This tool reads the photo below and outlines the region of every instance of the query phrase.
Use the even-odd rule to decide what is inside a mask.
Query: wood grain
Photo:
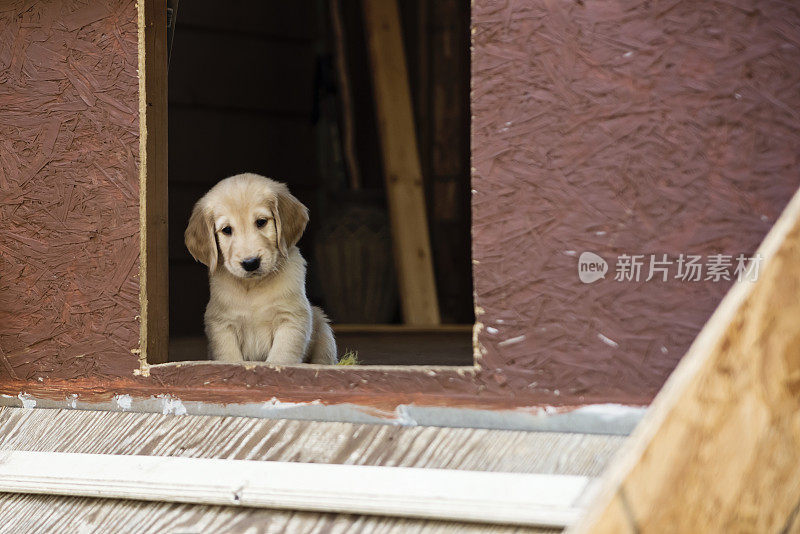
[[[456,522],[429,521],[409,519],[330,514],[216,506],[202,506],[172,503],[151,503],[132,501],[9,494],[0,496],[0,534],[17,534],[33,532],[57,532],[67,534],[80,534],[84,532],[116,532],[124,534],[242,534],[272,534],[278,532],[320,534],[354,532],[374,534],[460,534],[464,533],[531,534],[555,534],[562,529],[542,529],[523,527],[478,525]]]
[[[140,356],[142,360],[153,364],[168,362],[169,314],[168,300],[169,282],[168,234],[168,217],[167,90],[168,79],[167,64],[166,3],[158,0],[143,0],[138,3],[139,67],[140,165],[140,221],[141,255],[140,259],[141,309],[141,329]]]
[[[0,449],[241,459],[419,467],[507,472],[565,474],[597,476],[626,438],[614,436],[377,425],[218,417],[38,409],[0,408]],[[100,532],[117,531],[193,533],[210,532],[273,532],[283,530],[309,532],[524,532],[558,532],[552,529],[532,530],[500,526],[492,527],[465,524],[344,515],[306,513],[164,503],[147,503],[101,499],[53,497],[0,494],[0,525],[15,525],[16,531],[0,528],[0,532],[45,531],[55,525],[77,525],[84,523]]]
[[[0,451],[0,493],[27,493],[73,497],[98,497],[138,500],[354,514],[544,527],[564,527],[573,523],[584,509],[580,500],[591,479],[581,476],[483,472],[475,471],[313,463],[249,461],[222,459],[20,451]],[[341,491],[343,480],[348,482],[346,494]]]
[[[410,91],[397,4],[395,0],[363,0],[364,19],[371,62],[376,110],[383,153],[384,169],[403,318],[405,324],[432,325],[440,324],[440,317],[433,268],[422,175],[417,145]]]
[[[30,410],[0,407],[0,450],[18,450],[110,454],[134,454],[253,460],[311,462],[417,467],[487,471],[598,476],[626,438],[620,436],[429,427],[416,427],[288,420],[268,420],[237,417],[195,416],[43,409]]]
[[[800,279],[800,192],[796,194],[759,249],[764,261],[757,283],[739,282],[724,299],[658,397],[623,452],[606,475],[603,493],[575,533],[660,532],[797,532],[797,512],[800,501]]]

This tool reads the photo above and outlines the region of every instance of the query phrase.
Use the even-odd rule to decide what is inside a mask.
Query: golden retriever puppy
[[[331,328],[322,310],[309,304],[305,290],[306,263],[296,246],[308,222],[308,209],[290,194],[286,186],[263,176],[248,173],[226,178],[215,185],[195,205],[185,232],[185,244],[192,256],[209,268],[210,300],[205,311],[205,325],[211,359],[226,362],[259,361],[280,365],[289,365],[302,363],[335,364],[337,360],[335,342]]]

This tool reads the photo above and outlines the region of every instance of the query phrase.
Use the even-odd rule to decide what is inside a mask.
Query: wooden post
[[[381,143],[399,286],[404,320],[406,324],[433,325],[441,323],[433,269],[423,186],[399,16],[396,0],[363,0],[364,15]]]
[[[729,292],[659,394],[644,419],[605,476],[600,495],[573,533],[674,532],[800,532],[800,311],[800,193],[796,194],[760,247],[761,262],[757,282],[740,281]]]
[[[152,364],[167,362],[169,328],[168,297],[168,240],[167,225],[168,215],[167,182],[167,29],[166,1],[162,0],[138,0],[139,41],[140,195],[140,299],[141,305],[140,358]]]

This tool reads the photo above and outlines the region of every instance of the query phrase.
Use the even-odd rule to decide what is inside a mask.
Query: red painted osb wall
[[[572,397],[587,393],[628,397],[653,396],[660,387],[730,286],[728,282],[615,282],[614,261],[619,254],[670,254],[752,254],[800,183],[800,4],[752,0],[728,2],[591,0],[493,2],[476,2],[473,68],[473,231],[474,273],[480,322],[487,326],[479,335],[488,367],[511,364],[540,371],[537,386]],[[586,286],[578,280],[578,254],[593,251],[610,262],[607,278]]]
[[[480,355],[477,369],[428,370],[273,368],[207,364],[142,367],[133,351],[138,347],[138,102],[136,6],[129,0],[84,3],[61,1],[4,3],[0,9],[0,210],[0,393],[101,400],[122,393],[144,396],[170,392],[185,400],[232,402],[279,400],[353,403],[388,410],[402,403],[493,408],[614,402],[645,403],[654,395],[729,286],[720,282],[613,282],[613,276],[586,286],[577,279],[577,254],[587,249],[612,260],[619,254],[752,254],[800,182],[800,13],[791,3],[743,2],[502,1],[477,0],[473,6],[473,245]]]
[[[135,1],[88,2],[52,0],[4,2],[0,5],[0,286],[0,376],[30,379],[33,371],[58,373],[67,367],[73,376],[90,376],[139,347],[139,296],[138,273],[139,243],[137,19]]]

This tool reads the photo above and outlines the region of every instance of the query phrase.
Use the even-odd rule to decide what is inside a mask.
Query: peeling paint
[[[132,396],[130,412],[197,415],[275,418],[294,420],[335,421],[365,424],[502,429],[511,430],[574,432],[624,435],[629,434],[645,412],[645,407],[620,404],[597,404],[578,407],[530,406],[507,410],[487,410],[466,408],[422,406],[411,404],[401,404],[390,411],[376,410],[349,403],[329,405],[318,402],[301,403],[274,401],[258,403],[223,404],[198,401],[183,401],[173,396],[162,395],[145,397]],[[27,393],[21,393],[22,398],[36,403],[37,408],[62,409],[77,402],[77,409],[123,411],[113,397],[104,402],[88,402],[73,394],[57,399],[33,396]],[[0,395],[0,406],[19,406],[17,396]]]
[[[114,399],[118,407],[124,411],[130,410],[132,403],[132,397],[126,394],[124,395],[115,395]]]
[[[181,400],[175,397],[168,395],[159,395],[155,397],[162,400],[162,413],[166,415],[170,414],[177,415],[186,415],[187,411]]]
[[[266,408],[272,408],[285,409],[298,407],[303,406],[316,405],[321,404],[319,400],[304,403],[292,402],[285,402],[281,401],[275,397],[273,397],[268,401],[264,402],[263,405]]]
[[[394,414],[395,418],[394,424],[398,425],[409,426],[417,426],[418,424],[416,420],[409,414],[408,406],[404,405],[399,405],[395,410]]]
[[[21,392],[17,397],[21,402],[23,408],[27,409],[31,409],[36,407],[37,401],[30,396],[25,393]]]

